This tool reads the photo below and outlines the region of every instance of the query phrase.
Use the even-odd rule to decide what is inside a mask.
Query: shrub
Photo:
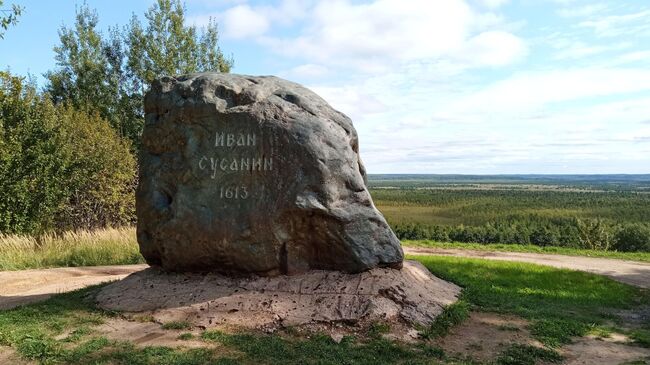
[[[135,161],[129,150],[129,145],[118,137],[105,120],[94,114],[88,114],[64,105],[54,106],[47,96],[37,93],[35,86],[3,72],[0,76],[0,233],[41,233],[52,230],[91,228],[128,223],[133,220],[134,202]]]
[[[613,240],[614,249],[619,251],[630,252],[650,251],[650,228],[639,224],[630,224],[622,227],[615,233]]]

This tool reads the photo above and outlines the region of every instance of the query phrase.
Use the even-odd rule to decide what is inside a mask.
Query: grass
[[[182,333],[176,338],[180,340],[185,340],[183,341],[194,339],[194,335],[191,333]]]
[[[203,364],[410,364],[468,364],[472,362],[451,357],[428,341],[414,345],[396,343],[381,337],[390,328],[379,323],[371,327],[368,337],[362,339],[349,336],[337,343],[327,336],[316,334],[306,337],[289,332],[283,334],[231,333],[209,330],[197,336],[187,333],[178,335],[182,340],[196,339],[212,346],[196,349],[157,347],[136,348],[132,343],[104,338],[91,328],[117,315],[95,308],[93,298],[98,286],[74,292],[58,295],[44,302],[0,312],[0,346],[10,346],[21,356],[41,364],[156,364],[182,365]],[[518,345],[509,346],[496,360],[497,364],[532,364],[537,361],[556,362],[557,354],[553,348],[571,340],[571,336],[580,336],[606,326],[616,329],[616,319],[611,313],[623,309],[632,309],[650,300],[647,292],[595,275],[528,264],[448,257],[418,256],[419,260],[436,275],[459,284],[464,288],[462,301],[446,309],[444,313],[425,333],[428,337],[442,336],[453,326],[463,321],[470,309],[519,315],[530,320],[532,334],[550,348],[541,349]],[[647,329],[638,329],[631,335],[641,345],[648,345]],[[184,322],[170,322],[164,325],[170,328],[188,328]]]
[[[448,334],[449,330],[454,326],[459,324],[469,317],[470,308],[467,302],[461,300],[451,305],[446,307],[442,313],[438,316],[433,324],[422,332],[422,337],[431,339],[429,338],[443,337]]]
[[[503,352],[499,356],[496,360],[496,365],[534,365],[538,363],[538,361],[543,361],[547,363],[558,363],[562,361],[562,356],[554,350],[540,348],[528,345],[516,344],[511,345]]]
[[[463,299],[480,310],[517,315],[531,320],[531,333],[543,343],[552,347],[557,347],[570,341],[571,337],[584,335],[594,327],[604,325],[609,321],[617,322],[617,318],[612,313],[617,310],[634,308],[644,303],[650,302],[650,293],[597,275],[524,263],[502,262],[465,258],[430,256],[412,257],[419,260],[435,275],[463,286]]]
[[[427,240],[403,240],[402,245],[409,247],[440,248],[443,249],[451,248],[460,249],[467,249],[492,252],[511,252],[534,253],[551,254],[605,258],[650,262],[650,252],[623,252],[581,249],[552,246],[547,246],[543,247],[534,245],[508,244],[490,244],[468,243],[444,243]]]
[[[35,268],[67,267],[109,265],[145,263],[139,252],[134,229],[130,227],[115,229],[105,229],[93,231],[68,232],[61,235],[45,235],[37,238],[29,236],[11,235],[0,235],[0,270],[19,270]]]
[[[171,321],[173,322],[169,322],[162,324],[161,328],[167,330],[185,330],[190,329],[193,327],[192,326],[189,322],[185,321]]]

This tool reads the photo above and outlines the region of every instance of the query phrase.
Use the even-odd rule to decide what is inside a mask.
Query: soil
[[[468,356],[475,360],[486,362],[494,359],[511,344],[522,344],[543,347],[543,345],[532,338],[527,328],[528,322],[516,316],[501,315],[493,313],[473,312],[469,318],[460,325],[452,328],[448,335],[437,340],[437,345],[441,347],[447,355]]]
[[[0,309],[9,309],[21,305],[44,300],[55,294],[66,292],[105,282],[120,280],[134,272],[140,271],[148,267],[147,265],[123,265],[121,266],[104,266],[88,267],[41,269],[16,271],[8,271],[0,272]]]
[[[342,322],[349,323],[381,321],[403,321],[408,324],[426,326],[432,323],[443,308],[457,301],[460,290],[458,286],[435,277],[421,263],[414,261],[405,261],[402,270],[379,268],[357,274],[316,270],[292,276],[260,277],[255,276],[237,277],[216,274],[168,273],[152,268],[134,274],[125,279],[104,287],[97,296],[99,307],[153,317],[158,322],[184,321],[201,328],[220,326],[230,326],[270,330],[292,326]]]
[[[408,247],[404,247],[405,254],[412,255],[437,255],[486,259],[507,261],[524,262],[574,270],[583,271],[606,276],[623,283],[643,288],[650,288],[650,263],[613,259],[547,254],[508,252],[492,252],[475,250]]]

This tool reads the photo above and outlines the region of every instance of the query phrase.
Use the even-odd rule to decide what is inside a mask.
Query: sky
[[[203,27],[212,17],[219,23],[221,50],[235,58],[233,73],[280,76],[309,87],[352,119],[360,137],[360,152],[369,173],[538,174],[650,173],[650,2],[646,0],[608,1],[566,0],[289,0],[267,1],[239,0],[186,0],[187,23]],[[22,76],[29,73],[38,77],[56,66],[52,49],[58,42],[58,28],[73,23],[75,7],[83,2],[5,0],[4,8],[14,2],[26,8],[18,25],[9,29],[0,43],[0,66]],[[141,17],[153,0],[87,1],[89,6],[98,10],[101,27],[126,24],[134,12]]]

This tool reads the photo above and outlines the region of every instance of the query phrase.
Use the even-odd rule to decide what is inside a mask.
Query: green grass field
[[[346,337],[339,345],[329,337],[315,333],[308,337],[287,333],[273,335],[247,332],[226,333],[212,330],[204,331],[197,339],[206,343],[206,348],[135,347],[132,343],[107,339],[94,331],[92,327],[119,315],[98,309],[93,305],[92,294],[99,289],[95,287],[56,296],[44,302],[0,312],[0,346],[10,346],[22,357],[44,364],[167,364],[171,365],[214,364],[478,364],[445,353],[429,339],[416,344],[397,343],[381,338],[379,330],[359,337]],[[526,264],[431,256],[417,258],[436,275],[461,285],[464,289],[461,303],[450,308],[425,334],[430,338],[444,336],[449,327],[461,322],[469,310],[494,312],[518,315],[530,320],[530,328],[534,336],[548,347],[543,349],[517,345],[510,346],[495,360],[495,364],[532,363],[536,360],[559,361],[559,356],[555,349],[570,340],[571,336],[580,336],[595,330],[624,332],[637,339],[638,345],[649,346],[650,322],[634,332],[620,327],[621,323],[615,313],[619,310],[637,308],[650,300],[647,292],[595,275]]]

